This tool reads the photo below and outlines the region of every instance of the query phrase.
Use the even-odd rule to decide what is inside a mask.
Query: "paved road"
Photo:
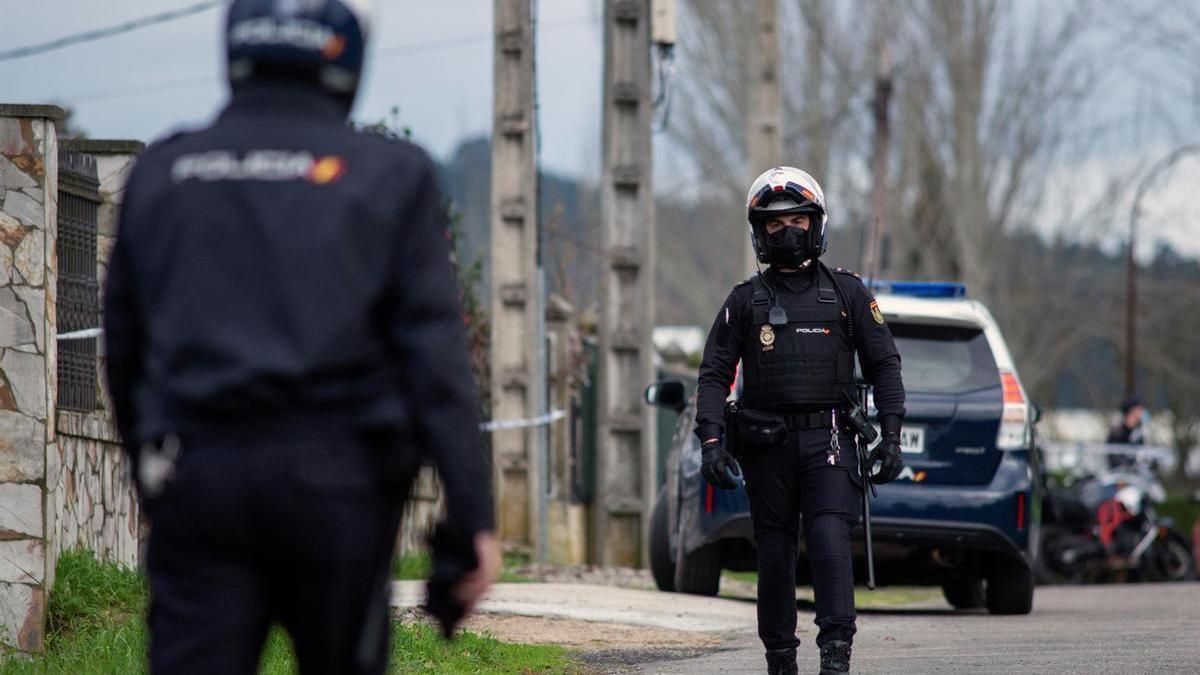
[[[1159,673],[1200,673],[1200,583],[1038,588],[1032,615],[1016,617],[996,617],[981,613],[956,613],[946,605],[930,603],[929,607],[861,612],[854,650],[852,673],[1075,673],[1100,674]],[[641,663],[633,672],[650,673],[765,673],[761,646],[753,632],[745,631],[716,651],[697,657]],[[811,611],[800,610],[801,640],[800,656],[801,672],[816,672],[817,660]]]

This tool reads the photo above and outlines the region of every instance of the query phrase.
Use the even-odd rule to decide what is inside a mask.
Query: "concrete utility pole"
[[[656,410],[643,402],[643,389],[654,380],[653,351],[655,251],[651,135],[652,115],[650,33],[650,0],[605,0],[605,14],[601,209],[602,235],[607,265],[602,283],[599,344],[597,498],[594,507],[594,561],[603,565],[642,565],[647,558],[645,544],[656,483]]]
[[[491,221],[491,383],[492,418],[497,420],[530,418],[540,414],[543,388],[540,336],[542,302],[538,271],[538,220],[534,94],[534,39],[531,0],[494,0],[494,116],[492,140]],[[499,535],[506,548],[540,554],[541,466],[543,454],[537,444],[545,437],[537,427],[493,431],[493,479]]]
[[[874,280],[880,268],[881,243],[885,222],[884,218],[887,204],[887,164],[890,140],[890,100],[893,88],[891,48],[886,38],[881,36],[879,50],[879,70],[876,78],[874,99],[872,104],[875,129],[872,168],[871,219],[869,233],[865,240],[861,268],[863,274],[870,280]]]
[[[778,77],[780,50],[777,30],[778,0],[757,0],[755,20],[755,40],[749,43],[748,63],[750,71],[749,102],[746,132],[746,144],[750,172],[745,181],[746,186],[765,170],[782,163],[782,149],[780,132],[782,117],[782,97]],[[744,266],[747,276],[757,270],[755,254],[750,239],[748,235],[744,239]]]

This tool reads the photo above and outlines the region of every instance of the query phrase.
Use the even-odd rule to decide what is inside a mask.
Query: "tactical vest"
[[[789,412],[836,407],[845,402],[844,394],[855,400],[853,344],[848,329],[849,319],[831,273],[822,266],[817,273],[817,283],[812,291],[800,294],[787,291],[773,294],[759,275],[752,277],[753,293],[751,298],[752,334],[747,337],[743,351],[743,400],[746,407],[770,411]],[[772,294],[787,313],[787,324],[771,325],[769,318],[773,303]]]

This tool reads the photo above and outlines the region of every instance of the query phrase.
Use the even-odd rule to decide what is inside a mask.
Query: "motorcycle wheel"
[[[1065,584],[1072,585],[1084,583],[1084,565],[1079,563],[1065,567],[1058,562],[1061,551],[1071,543],[1073,535],[1065,529],[1051,525],[1043,525],[1041,532],[1041,540],[1039,554],[1035,562],[1035,581],[1039,585]]]
[[[1174,530],[1168,530],[1164,536],[1158,537],[1145,553],[1142,558],[1139,569],[1144,580],[1149,581],[1172,582],[1193,580],[1196,576],[1196,564],[1185,538]]]

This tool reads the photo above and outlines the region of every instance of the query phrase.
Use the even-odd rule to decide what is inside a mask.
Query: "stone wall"
[[[56,554],[53,539],[55,515],[43,507],[51,502],[46,488],[57,481],[58,468],[55,430],[56,394],[56,300],[55,247],[57,208],[57,142],[54,121],[62,118],[62,110],[52,106],[0,106],[0,639],[29,652],[41,649],[47,587],[51,586]]]
[[[39,651],[42,646],[46,602],[59,552],[79,547],[91,548],[102,558],[130,565],[137,564],[140,520],[104,391],[98,391],[99,409],[88,413],[57,410],[57,289],[58,141],[54,123],[62,118],[62,110],[52,106],[0,105],[0,641],[25,651]],[[103,202],[98,212],[98,270],[101,280],[115,230],[116,213],[128,168],[141,143],[64,141],[64,147],[96,156]]]

